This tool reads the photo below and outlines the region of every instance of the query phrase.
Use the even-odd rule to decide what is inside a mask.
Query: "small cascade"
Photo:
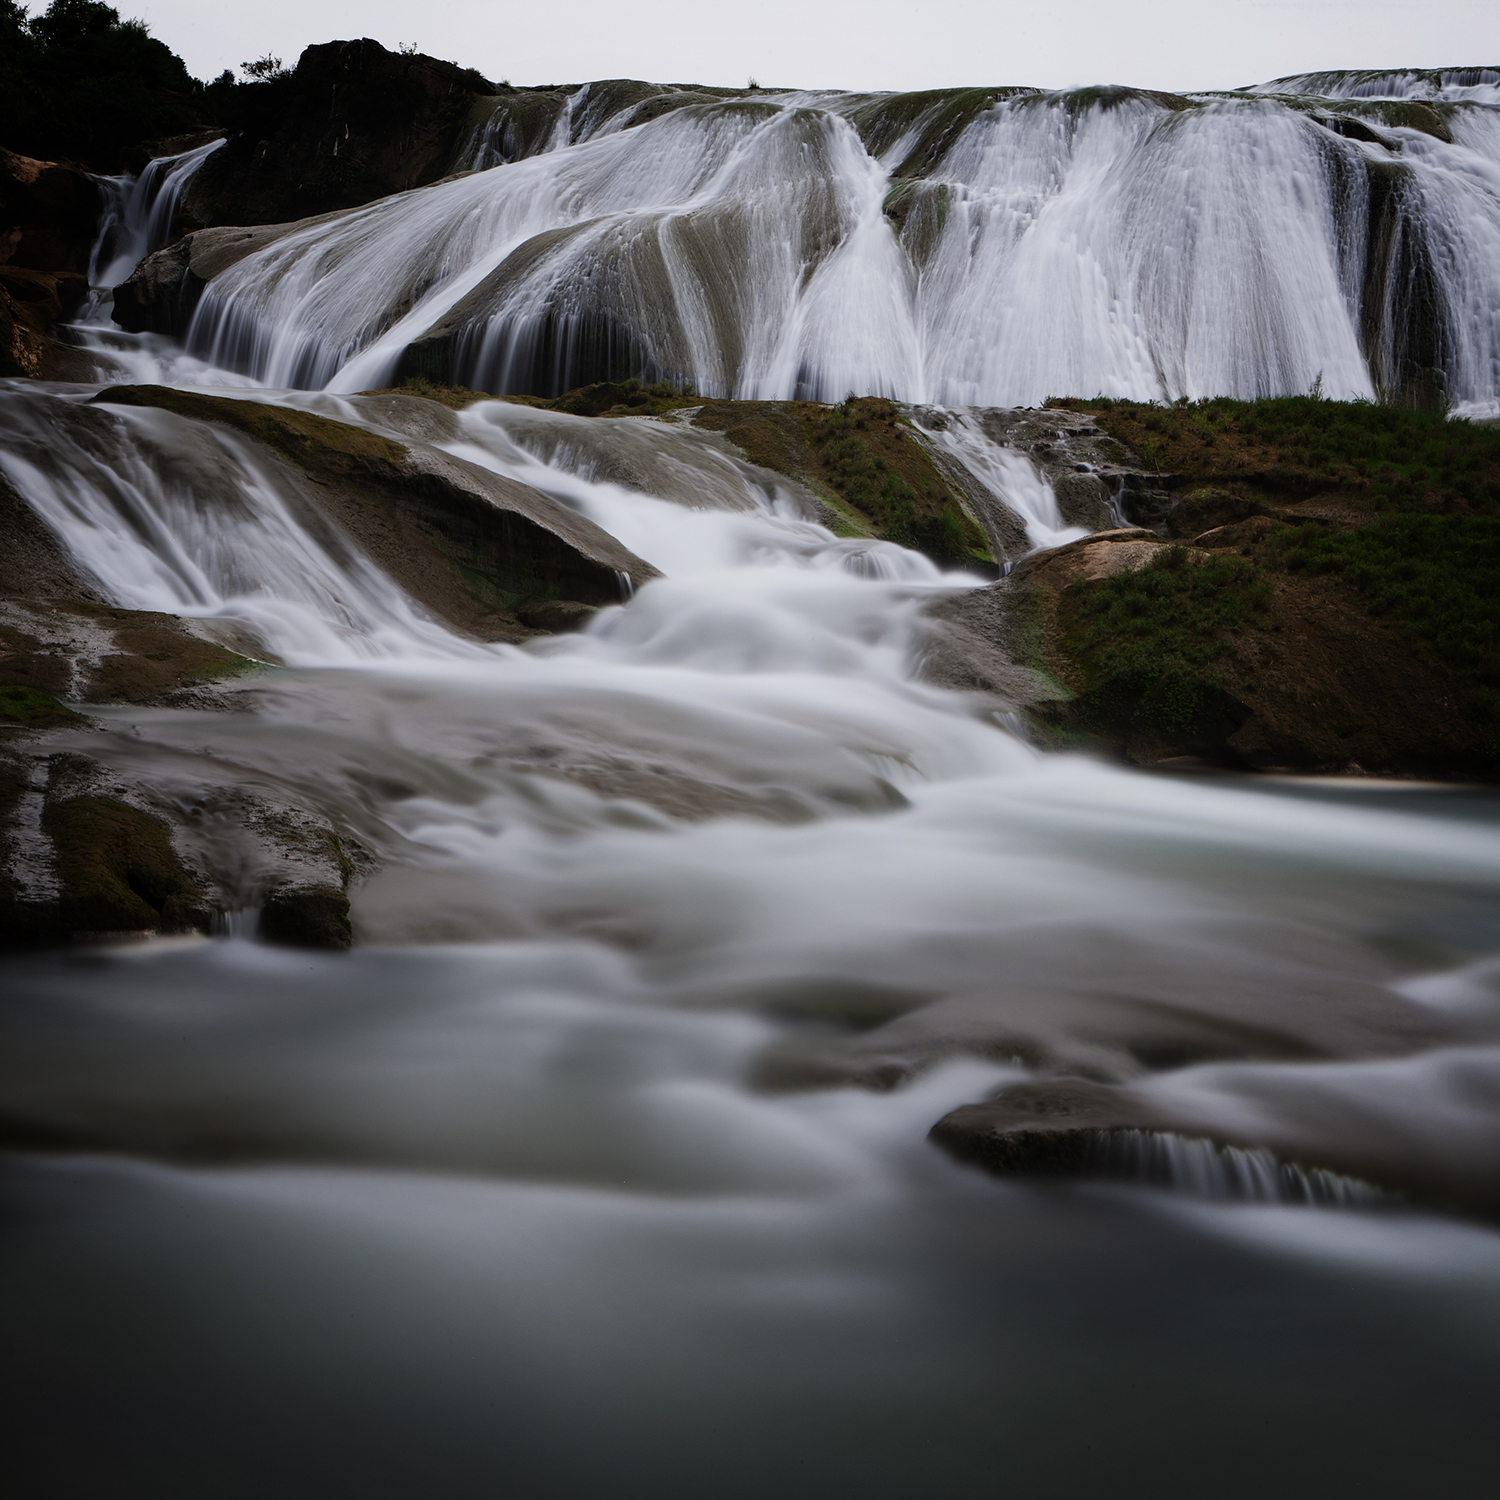
[[[1055,547],[1088,534],[1087,528],[1066,526],[1053,486],[1029,457],[990,438],[972,412],[947,412],[941,425],[922,429],[925,440],[942,453],[995,500],[1024,522],[1028,540],[1035,549]]]
[[[433,621],[326,523],[284,475],[268,472],[252,448],[227,429],[185,420],[165,412],[77,405],[19,391],[0,392],[0,470],[111,602],[127,607],[237,624],[263,643],[267,653],[289,662],[357,662],[404,656],[475,656],[484,648],[459,639]]]
[[[187,184],[209,155],[225,143],[221,138],[175,156],[152,159],[138,178],[124,177],[100,179],[106,201],[89,266],[89,281],[94,299],[83,320],[88,322],[103,312],[103,298],[126,279],[143,257],[170,240],[172,222]]]
[[[1282,1161],[1268,1150],[1240,1148],[1171,1133],[1128,1129],[1101,1133],[1087,1160],[1088,1175],[1151,1184],[1209,1201],[1347,1208],[1377,1206],[1390,1201],[1385,1194],[1365,1183],[1319,1168],[1308,1168]]]

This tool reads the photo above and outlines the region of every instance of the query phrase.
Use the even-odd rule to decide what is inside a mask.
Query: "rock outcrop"
[[[1161,468],[1160,493],[1140,512],[1152,528],[1114,529],[1029,557],[992,588],[945,600],[929,611],[938,626],[928,674],[948,685],[988,690],[1005,678],[1004,696],[1024,708],[1035,733],[1049,745],[1099,748],[1145,766],[1194,761],[1241,768],[1493,779],[1500,770],[1500,720],[1494,695],[1500,636],[1492,601],[1500,584],[1500,440],[1491,430],[1425,413],[1288,398],[1265,403],[1207,402],[1211,409],[1071,404],[1149,452],[1149,468]],[[1030,669],[1030,688],[1006,666]]]
[[[67,352],[48,335],[53,324],[74,314],[88,295],[87,270],[100,204],[99,187],[85,172],[64,164],[35,160],[0,149],[0,377],[60,378],[66,371]]]
[[[593,523],[547,495],[415,440],[402,441],[296,409],[155,387],[111,387],[93,399],[100,404],[158,408],[185,418],[231,426],[266,448],[268,460],[290,471],[292,486],[301,476],[308,502],[413,597],[455,628],[489,639],[520,639],[529,633],[514,616],[515,607],[554,598],[592,605],[619,602],[622,578],[637,588],[659,574]],[[357,398],[370,419],[396,431],[424,430],[448,415],[434,403],[394,395]]]
[[[319,811],[232,789],[188,785],[183,778],[131,760],[128,727],[89,714],[94,704],[227,708],[223,688],[257,671],[260,664],[219,644],[173,616],[115,608],[83,598],[0,598],[0,893],[0,947],[208,931],[242,908],[267,908],[266,935],[270,940],[320,947],[349,946],[347,884],[363,855],[356,840],[339,836]]]
[[[236,90],[235,118],[224,121],[234,130],[228,144],[211,158],[191,184],[184,205],[193,218],[208,226],[274,224],[355,206],[435,181],[444,175],[476,100],[496,94],[496,87],[472,70],[420,54],[391,53],[369,38],[307,47],[292,72]]]

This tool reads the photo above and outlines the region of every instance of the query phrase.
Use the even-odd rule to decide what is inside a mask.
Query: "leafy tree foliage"
[[[0,145],[29,156],[76,161],[96,171],[116,172],[137,164],[137,151],[146,143],[205,125],[202,86],[189,76],[183,63],[166,45],[150,36],[143,22],[121,19],[117,10],[99,0],[54,0],[44,13],[32,16],[15,0],[0,0]]]

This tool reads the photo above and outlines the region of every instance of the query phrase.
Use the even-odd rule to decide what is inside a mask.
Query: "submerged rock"
[[[266,898],[260,910],[259,933],[264,940],[285,946],[328,949],[346,949],[353,943],[349,899],[341,889],[329,885],[275,888]]]
[[[1493,1167],[1490,1116],[1477,1111],[1441,1143],[1432,1137],[1427,1112],[1444,1097],[1435,1069],[1462,1066],[1455,1051],[1391,1063],[1353,1063],[1300,1075],[1297,1069],[1220,1069],[1185,1087],[1170,1074],[1137,1083],[1113,1085],[1076,1078],[1039,1079],[1007,1086],[983,1103],[960,1106],[934,1124],[929,1139],[955,1158],[1001,1176],[1048,1179],[1112,1179],[1184,1189],[1199,1196],[1269,1201],[1352,1203],[1389,1193],[1442,1209],[1493,1219],[1500,1214],[1500,1180]],[[1403,1076],[1438,1092],[1403,1095]],[[1245,1108],[1256,1100],[1271,1108]]]

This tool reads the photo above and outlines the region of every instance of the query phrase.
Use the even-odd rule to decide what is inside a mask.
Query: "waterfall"
[[[575,91],[521,159],[368,206],[279,241],[213,279],[188,335],[193,352],[270,384],[360,390],[409,372],[489,390],[546,393],[629,374],[689,381],[709,395],[837,400],[850,391],[953,406],[1036,404],[1048,395],[1101,393],[1144,400],[1307,391],[1360,399],[1433,381],[1454,401],[1492,401],[1500,392],[1500,113],[1481,80],[1427,103],[1326,80],[1327,97],[1265,93],[1172,96],[1125,89],[948,91],[934,95],[759,94],[681,103],[650,119],[661,98]]]
[[[455,637],[429,618],[319,517],[290,473],[270,471],[263,457],[227,429],[185,420],[165,412],[99,408],[9,391],[0,393],[0,470],[110,601],[123,607],[243,624],[270,656],[293,662],[350,663],[397,656],[474,655],[482,649]]]
[[[1346,1208],[1380,1204],[1390,1200],[1364,1183],[1319,1168],[1308,1169],[1278,1160],[1270,1151],[1217,1145],[1211,1141],[1162,1132],[1120,1130],[1102,1134],[1089,1158],[1087,1170],[1102,1177],[1158,1185],[1197,1198],[1223,1202],[1322,1205]]]
[[[947,412],[942,427],[923,429],[925,440],[943,452],[996,499],[1024,522],[1029,542],[1037,548],[1058,546],[1087,534],[1086,528],[1066,526],[1054,489],[1029,457],[992,440],[971,412]]]
[[[117,334],[118,361],[169,395],[0,380],[0,495],[34,555],[66,554],[89,596],[0,600],[6,658],[33,673],[4,700],[48,712],[0,739],[0,833],[23,851],[0,879],[51,898],[124,880],[146,901],[177,854],[212,902],[273,910],[282,879],[351,914],[350,952],[273,946],[236,912],[217,930],[6,956],[0,1023],[0,1293],[18,1421],[6,1461],[39,1494],[700,1498],[1108,1495],[1132,1472],[1163,1494],[1485,1494],[1492,1488],[1499,1262],[1493,1229],[1377,1199],[1355,1176],[1494,1212],[1500,1113],[1500,799],[1476,786],[1141,771],[1026,742],[998,679],[964,692],[923,675],[944,605],[1012,601],[891,542],[834,535],[816,498],[679,411],[661,421],[377,390],[406,373],[533,391],[631,371],[693,380],[704,393],[832,399],[865,389],[903,400],[929,454],[1024,521],[1029,546],[1064,542],[1076,415],[976,412],[1071,390],[1145,396],[1307,388],[1367,397],[1437,368],[1451,397],[1497,398],[1500,120],[1478,71],[1314,80],[1323,92],[1176,97],[1129,90],[746,94],[611,83],[488,104],[465,148],[500,164],[301,227],[211,280],[188,338]],[[458,531],[403,526],[460,467],[492,499],[506,481],[648,563],[612,603],[545,596],[569,631],[511,628],[535,597],[489,592],[480,614],[433,617],[414,556],[493,585]],[[1106,1120],[1167,1122],[1095,1138],[1098,1184],[994,1179],[931,1147],[933,1122],[971,1109],[1087,1139]],[[71,662],[78,690],[182,637],[167,614],[262,660],[245,676],[48,705]],[[120,188],[102,267],[163,233],[192,152]]]
[[[188,182],[207,157],[225,143],[222,138],[173,156],[152,159],[138,177],[99,178],[106,199],[89,265],[89,284],[98,294],[122,283],[145,255],[169,241],[172,222]]]

